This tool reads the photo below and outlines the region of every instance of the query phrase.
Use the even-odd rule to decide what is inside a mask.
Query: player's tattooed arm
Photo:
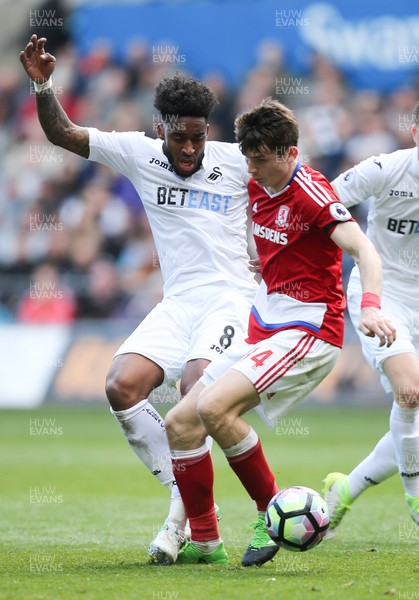
[[[38,117],[41,125],[49,141],[55,145],[62,147],[85,158],[89,157],[89,135],[87,129],[78,126],[71,122],[64,110],[51,89],[36,94],[36,98]]]
[[[55,68],[56,60],[54,56],[45,51],[46,38],[39,38],[34,33],[25,48],[20,54],[20,61],[30,79],[38,85],[47,84],[46,88],[36,92],[38,117],[41,125],[49,141],[54,144],[64,148],[85,158],[89,157],[89,137],[88,130],[71,122],[55,95],[53,91],[51,78]]]

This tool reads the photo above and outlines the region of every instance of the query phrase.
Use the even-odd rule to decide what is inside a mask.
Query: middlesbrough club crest
[[[274,221],[278,228],[284,228],[288,227],[289,206],[281,205],[279,208],[277,217],[278,218]]]

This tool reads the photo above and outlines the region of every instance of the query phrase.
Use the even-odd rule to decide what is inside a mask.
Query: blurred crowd
[[[162,285],[158,258],[141,202],[131,184],[123,177],[102,166],[86,161],[48,143],[37,119],[34,93],[16,55],[16,66],[0,78],[0,152],[3,157],[0,168],[0,321],[45,322],[70,322],[77,318],[129,318],[141,320],[162,296]],[[350,88],[343,75],[320,55],[313,55],[308,74],[301,76],[288,72],[280,45],[266,40],[259,48],[257,60],[238,88],[233,88],[218,72],[208,73],[203,79],[217,93],[220,102],[211,119],[210,139],[234,141],[233,122],[236,115],[267,96],[274,96],[295,110],[301,129],[301,158],[332,179],[344,169],[373,154],[412,146],[409,118],[419,95],[414,85],[397,90],[384,97],[373,91],[358,91]],[[155,85],[164,77],[188,66],[153,60],[153,50],[143,42],[132,43],[123,60],[115,60],[111,44],[100,41],[87,56],[78,57],[70,35],[57,40],[49,48],[58,58],[53,88],[71,120],[81,126],[94,126],[104,130],[140,130],[153,137],[159,117],[153,103]],[[361,208],[352,212],[363,223],[366,211]],[[345,258],[345,275],[351,266]]]

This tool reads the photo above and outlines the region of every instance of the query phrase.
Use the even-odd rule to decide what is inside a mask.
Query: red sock
[[[172,459],[173,472],[184,503],[186,512],[190,522],[191,532],[191,538],[195,541],[209,541],[219,539],[219,535],[217,519],[214,506],[213,487],[214,476],[211,457],[208,451],[204,455],[192,458],[186,458]]]
[[[260,439],[254,447],[242,454],[228,458],[229,464],[238,477],[250,496],[256,503],[258,511],[265,511],[270,500],[278,491],[274,476],[268,465],[261,446]]]

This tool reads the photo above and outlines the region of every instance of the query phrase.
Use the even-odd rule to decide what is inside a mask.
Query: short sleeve
[[[370,197],[379,195],[385,184],[385,176],[381,156],[373,156],[361,162],[357,165],[349,169],[337,177],[332,184],[342,203],[347,207],[355,205],[366,200]]]
[[[88,128],[90,153],[88,159],[103,164],[128,177],[130,172],[132,163],[135,159],[135,155],[141,154],[141,147],[144,142],[145,137],[143,132],[104,132],[94,128]]]
[[[329,181],[320,173],[317,172],[307,173],[304,169],[303,176],[299,176],[297,180],[305,193],[304,212],[304,218],[310,225],[324,232],[329,235],[338,223],[354,220],[350,212],[343,204],[340,200]]]

